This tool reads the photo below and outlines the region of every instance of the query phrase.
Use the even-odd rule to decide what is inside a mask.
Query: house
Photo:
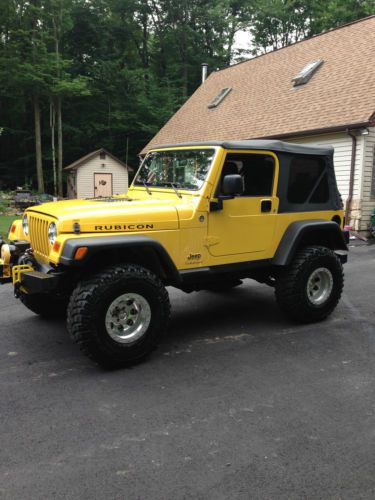
[[[133,170],[132,169],[105,149],[101,148],[75,161],[64,169],[69,172],[67,183],[67,192],[69,198],[87,198],[106,197],[127,192],[129,180],[129,170]]]
[[[211,73],[190,98],[156,135],[144,149],[142,153],[156,145],[204,140],[274,138],[297,143],[331,145],[335,148],[335,165],[337,181],[347,212],[347,222],[357,230],[368,230],[371,214],[375,204],[375,15],[355,22],[345,25],[297,43]]]

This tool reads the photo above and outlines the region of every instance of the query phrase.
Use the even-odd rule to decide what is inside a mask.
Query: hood
[[[153,231],[171,229],[177,229],[179,225],[178,212],[173,200],[157,199],[146,199],[140,200],[129,198],[118,198],[114,197],[106,200],[71,200],[47,203],[29,208],[28,213],[37,213],[57,219],[59,233],[73,233],[73,224],[79,222],[81,232],[96,232]]]

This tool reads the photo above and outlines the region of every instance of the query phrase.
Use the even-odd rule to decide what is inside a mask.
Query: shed
[[[375,15],[331,30],[280,49],[211,73],[198,89],[143,149],[143,154],[156,145],[197,141],[224,140],[275,139],[308,145],[333,146],[335,168],[338,185],[346,208],[347,220],[356,230],[366,231],[370,223],[371,213],[375,206]]]
[[[117,194],[127,193],[128,188],[130,167],[105,149],[101,148],[88,154],[69,165],[63,169],[69,172],[67,183],[67,193],[69,198],[91,198],[108,197]]]

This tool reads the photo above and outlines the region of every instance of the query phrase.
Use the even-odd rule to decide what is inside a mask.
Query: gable
[[[103,162],[110,160],[120,165],[126,169],[129,169],[129,166],[127,165],[118,158],[104,148],[100,149],[92,152],[80,158],[64,168],[64,170],[70,170],[79,168],[83,165],[85,165],[92,160],[95,160]],[[102,154],[105,155],[105,159],[101,159]]]

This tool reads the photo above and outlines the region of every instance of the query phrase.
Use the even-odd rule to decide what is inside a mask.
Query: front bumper
[[[57,289],[60,281],[60,276],[56,274],[49,274],[42,272],[34,270],[30,271],[21,272],[20,281],[15,284],[15,287],[27,294],[39,294],[48,293],[53,291]]]
[[[54,290],[58,287],[61,273],[57,273],[51,266],[39,263],[30,256],[27,263],[22,263],[23,258],[19,259],[29,247],[28,242],[20,241],[16,241],[8,245],[1,241],[0,277],[0,284],[13,283],[16,295],[20,292],[30,294],[35,294],[48,293]]]

